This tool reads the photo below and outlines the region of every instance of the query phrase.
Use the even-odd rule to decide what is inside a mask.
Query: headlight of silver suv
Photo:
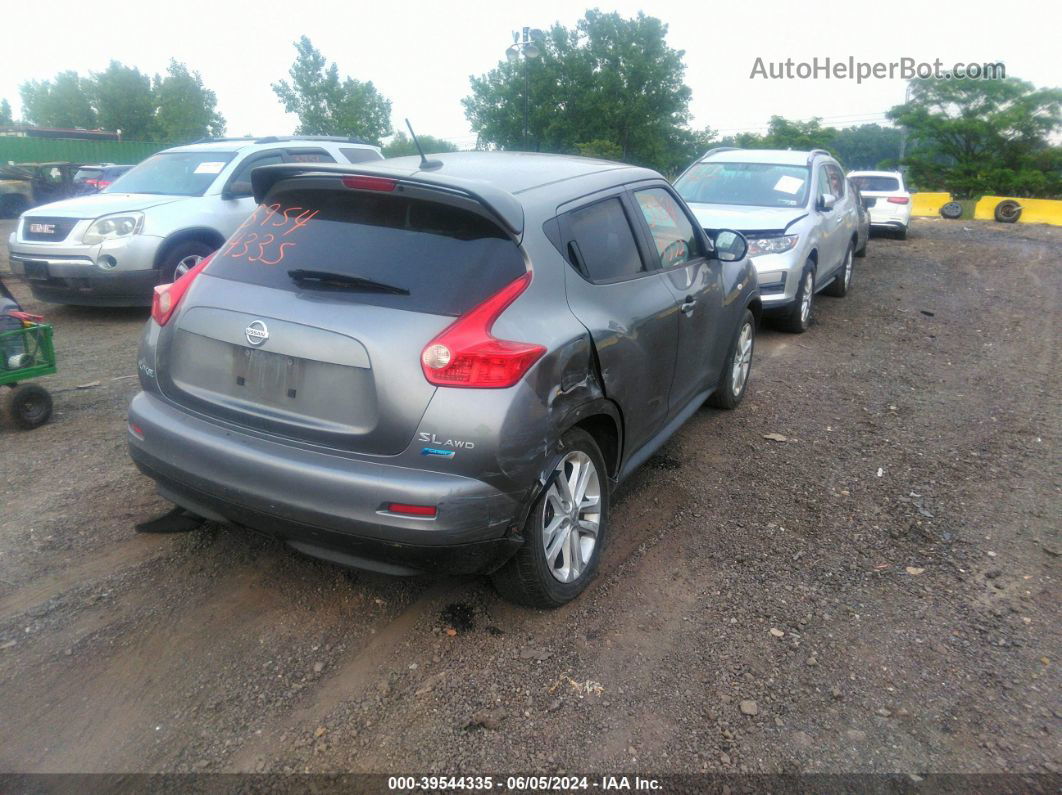
[[[96,244],[113,239],[127,237],[138,233],[142,227],[144,217],[142,213],[136,212],[124,213],[104,216],[93,222],[83,236],[82,242],[89,244]]]
[[[768,254],[776,254],[783,253],[790,250],[795,247],[799,239],[799,235],[783,235],[783,236],[764,238],[749,238],[749,256],[753,257]]]

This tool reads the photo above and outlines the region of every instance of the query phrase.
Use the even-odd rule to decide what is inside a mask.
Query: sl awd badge
[[[260,320],[254,320],[244,330],[247,341],[253,346],[259,347],[268,340],[269,336],[268,328],[264,322]]]

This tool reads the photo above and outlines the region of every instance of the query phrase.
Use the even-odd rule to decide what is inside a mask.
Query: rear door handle
[[[691,314],[693,310],[697,303],[697,300],[691,296],[687,296],[684,303],[680,307],[681,311],[687,315]]]

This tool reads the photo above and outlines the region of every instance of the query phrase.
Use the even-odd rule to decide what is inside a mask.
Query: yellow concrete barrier
[[[912,216],[938,216],[941,207],[953,199],[950,193],[934,192],[917,192],[912,195]]]
[[[1015,201],[1021,206],[1022,210],[1019,222],[1024,223],[1044,223],[1062,226],[1062,200],[1035,199],[998,196],[984,196],[975,204],[974,219],[993,221],[995,209],[999,202],[1009,199]]]

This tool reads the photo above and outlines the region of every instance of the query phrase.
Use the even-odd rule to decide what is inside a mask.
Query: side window
[[[661,267],[668,268],[681,265],[702,255],[699,239],[689,219],[675,200],[664,188],[652,188],[636,191],[634,195],[647,224],[655,244]]]
[[[380,160],[382,158],[374,149],[346,147],[348,148],[340,148],[340,153],[351,163],[355,163]]]
[[[630,224],[620,199],[610,198],[570,212],[565,216],[569,234],[568,255],[590,280],[596,282],[606,282],[635,276],[645,270]]]
[[[838,167],[829,163],[826,167],[830,180],[831,190],[838,200],[844,197],[845,193],[845,181],[842,173]]]
[[[825,165],[821,165],[818,170],[818,197],[822,198],[833,194],[829,176]]]
[[[250,182],[251,172],[254,168],[261,166],[277,164],[285,162],[282,151],[271,152],[255,157],[249,158],[240,165],[231,179],[230,184],[238,182]]]
[[[288,162],[299,163],[335,163],[336,161],[332,156],[325,151],[320,149],[288,149]]]

